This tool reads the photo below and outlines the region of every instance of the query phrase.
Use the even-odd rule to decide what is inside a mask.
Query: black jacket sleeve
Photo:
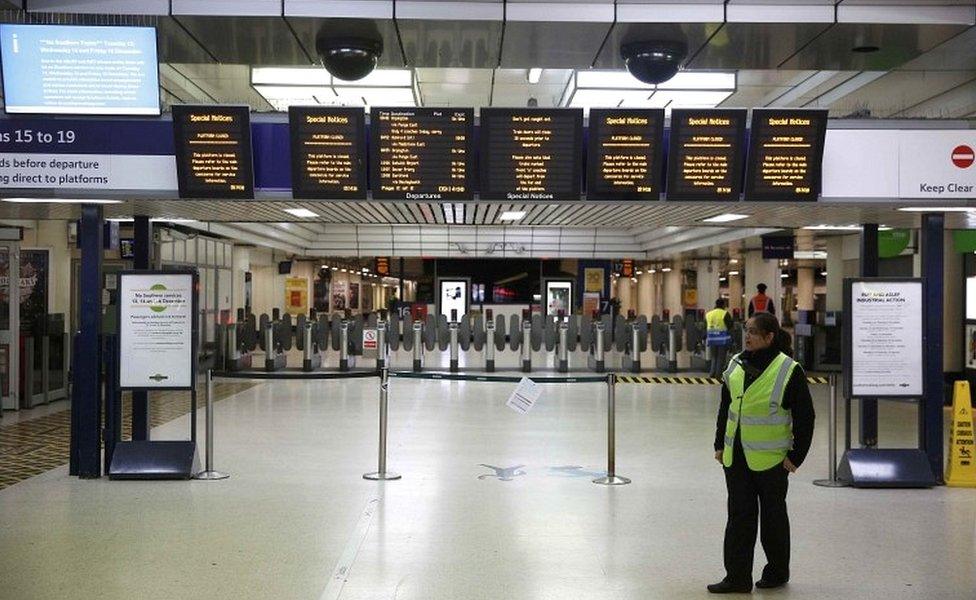
[[[802,368],[797,367],[791,376],[784,393],[783,408],[791,411],[793,424],[793,449],[788,453],[788,457],[795,466],[799,467],[805,459],[811,445],[814,430],[815,414],[806,376]]]
[[[727,419],[729,410],[731,403],[731,396],[727,387],[723,384],[721,387],[721,402],[717,417],[715,441],[714,442],[714,450],[717,451],[723,450]]]
[[[724,323],[728,331],[731,331],[733,327],[733,320],[731,314],[727,311],[724,318]]]

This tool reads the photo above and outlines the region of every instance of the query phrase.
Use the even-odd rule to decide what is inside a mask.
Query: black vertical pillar
[[[83,205],[79,234],[81,241],[81,262],[79,284],[79,316],[80,330],[76,353],[73,358],[73,377],[72,410],[76,412],[76,444],[78,475],[83,478],[96,478],[101,476],[100,446],[101,398],[100,374],[102,369],[100,340],[102,311],[103,208],[99,205]]]
[[[925,214],[922,219],[922,268],[925,314],[923,323],[925,348],[924,363],[924,384],[925,396],[919,408],[919,436],[920,446],[927,455],[937,482],[943,483],[943,443],[944,364],[943,359],[944,238],[944,214]]]
[[[146,270],[150,269],[152,237],[152,227],[149,217],[143,216],[134,216],[134,268],[138,270]],[[131,421],[132,441],[144,441],[149,440],[150,431],[149,422],[149,412],[148,393],[144,391],[133,391],[132,396],[132,408]]]
[[[864,224],[862,229],[860,255],[860,277],[877,277],[879,273],[879,263],[878,224]],[[866,399],[861,401],[860,424],[860,442],[863,447],[876,447],[878,442],[878,407],[877,400],[871,399]]]

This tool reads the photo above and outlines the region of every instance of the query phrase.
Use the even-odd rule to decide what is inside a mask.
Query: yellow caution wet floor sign
[[[946,476],[946,485],[960,487],[976,487],[976,438],[974,438],[973,417],[969,381],[957,381],[954,388],[953,401],[953,415],[950,432],[949,453],[949,460]]]

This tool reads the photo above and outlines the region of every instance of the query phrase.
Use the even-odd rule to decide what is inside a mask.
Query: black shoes
[[[787,580],[775,581],[777,580],[769,580],[762,578],[755,583],[755,588],[766,589],[772,589],[784,586],[787,582]]]
[[[727,580],[724,580],[718,583],[708,585],[707,588],[710,593],[718,594],[739,593],[751,593],[752,589],[752,583],[744,584],[731,582]]]

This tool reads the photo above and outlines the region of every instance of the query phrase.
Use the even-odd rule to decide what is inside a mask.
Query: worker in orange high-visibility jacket
[[[766,295],[767,286],[763,283],[760,283],[756,286],[757,292],[750,301],[748,307],[748,316],[751,317],[758,313],[764,313],[776,314],[774,303],[770,297]]]

